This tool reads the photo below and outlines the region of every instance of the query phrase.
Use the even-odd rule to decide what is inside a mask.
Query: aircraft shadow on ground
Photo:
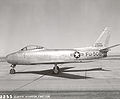
[[[51,69],[40,71],[26,71],[20,72],[16,72],[16,74],[28,74],[32,73],[33,74],[46,75],[51,76],[64,78],[73,79],[89,79],[93,77],[90,77],[86,76],[86,74],[83,76],[73,74],[65,73],[68,72],[80,72],[93,71],[99,71],[97,70],[101,71],[99,70],[103,71],[107,71],[109,70],[104,70],[100,68],[89,69],[81,70],[67,70],[75,67],[62,67],[64,68],[60,68],[60,71],[62,71],[58,74],[53,74],[53,70]]]
[[[116,58],[118,57],[114,58],[110,58],[100,59],[103,60],[120,60],[120,58]]]

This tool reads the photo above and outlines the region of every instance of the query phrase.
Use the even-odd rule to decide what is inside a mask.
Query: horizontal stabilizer
[[[120,45],[120,44],[118,44],[108,47],[101,49],[99,50],[102,51],[108,51],[112,48]]]

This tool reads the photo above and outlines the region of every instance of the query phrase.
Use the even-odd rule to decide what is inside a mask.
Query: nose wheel
[[[15,74],[16,73],[15,69],[14,69],[16,65],[11,65],[10,68],[11,66],[10,73],[11,74]]]
[[[59,74],[60,70],[58,66],[57,65],[56,63],[55,66],[53,68],[53,74]]]

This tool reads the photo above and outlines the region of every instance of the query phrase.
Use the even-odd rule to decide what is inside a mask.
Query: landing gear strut
[[[13,65],[9,66],[11,67],[10,72],[10,74],[15,74],[16,73],[15,69],[14,69],[16,65],[11,64]]]
[[[59,74],[60,70],[58,66],[57,65],[56,63],[55,66],[53,68],[53,74]]]

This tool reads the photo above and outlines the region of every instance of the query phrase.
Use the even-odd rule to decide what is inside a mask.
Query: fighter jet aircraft
[[[112,46],[108,46],[110,35],[110,33],[106,27],[104,30],[96,41],[92,46],[83,48],[65,49],[48,49],[41,46],[34,45],[30,45],[25,47],[18,51],[10,54],[6,56],[6,61],[11,64],[10,74],[14,74],[16,73],[15,68],[16,65],[29,65],[46,64],[54,64],[53,71],[53,73],[58,74],[60,71],[58,64],[73,63],[77,63],[82,62],[86,60],[100,59],[101,58],[107,57],[107,54],[110,49],[119,45],[120,45],[120,44],[117,44]]]

